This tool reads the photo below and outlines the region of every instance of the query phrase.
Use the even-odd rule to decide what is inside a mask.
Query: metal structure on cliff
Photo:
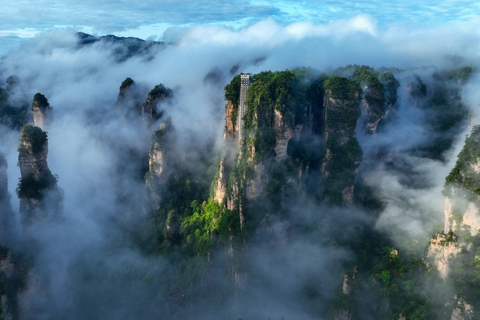
[[[248,89],[251,83],[252,75],[249,73],[245,74],[243,73],[239,76],[241,76],[240,100],[239,107],[238,115],[238,119],[237,124],[238,122],[239,141],[241,141],[243,137],[243,118],[245,114],[245,103]]]

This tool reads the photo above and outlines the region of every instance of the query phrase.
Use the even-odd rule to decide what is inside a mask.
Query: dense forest
[[[71,88],[62,80],[47,87],[36,84],[46,80],[27,77],[20,62],[10,68],[4,58],[0,74],[0,123],[3,137],[0,161],[0,319],[399,319],[477,319],[480,306],[480,127],[465,91],[476,81],[477,69],[472,66],[405,68],[373,67],[355,64],[323,70],[308,67],[244,74],[257,65],[237,66],[224,73],[217,68],[203,74],[202,93],[191,98],[188,87],[169,86],[168,76],[155,76],[155,85],[129,75],[115,80],[118,85],[92,94],[84,92],[74,73]],[[136,59],[148,65],[164,44],[119,47],[115,37],[109,61],[118,69]],[[76,50],[106,50],[98,44],[108,40],[79,33]],[[107,85],[90,82],[91,88]]]

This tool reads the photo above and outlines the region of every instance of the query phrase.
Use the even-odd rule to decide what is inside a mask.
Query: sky
[[[113,34],[121,36],[132,36],[145,39],[162,40],[165,31],[173,27],[187,27],[199,25],[220,25],[235,29],[241,29],[268,18],[272,18],[281,25],[287,25],[299,22],[309,22],[315,25],[345,19],[350,19],[359,15],[366,15],[380,30],[394,24],[429,27],[466,23],[480,18],[480,2],[467,0],[407,1],[385,1],[381,0],[353,1],[311,0],[307,1],[235,0],[211,0],[203,1],[181,0],[138,0],[134,1],[88,0],[81,1],[67,0],[58,1],[46,0],[1,0],[0,4],[2,8],[0,15],[0,55],[40,33],[69,28],[97,35]]]

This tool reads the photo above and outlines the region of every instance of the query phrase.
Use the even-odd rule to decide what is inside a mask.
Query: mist
[[[424,128],[427,111],[410,99],[406,91],[417,74],[427,83],[436,70],[467,65],[479,67],[478,49],[480,21],[475,20],[433,29],[415,29],[405,25],[393,24],[381,29],[372,17],[361,15],[351,19],[334,21],[321,25],[304,22],[284,26],[270,18],[236,31],[220,26],[198,26],[168,29],[160,38],[166,45],[153,48],[145,54],[118,61],[115,53],[122,45],[103,41],[79,47],[74,29],[41,34],[4,55],[0,61],[0,85],[4,87],[7,76],[16,75],[20,82],[12,89],[11,102],[14,106],[26,101],[30,104],[36,92],[44,93],[53,109],[53,120],[46,128],[49,143],[48,164],[63,193],[63,219],[50,224],[35,224],[27,230],[20,224],[19,205],[15,190],[21,174],[17,166],[19,133],[2,127],[0,149],[7,159],[10,200],[14,213],[16,239],[21,239],[21,250],[33,259],[44,299],[31,300],[38,319],[134,319],[168,318],[173,310],[185,319],[229,319],[242,316],[248,319],[323,319],[346,270],[353,268],[353,257],[349,244],[366,226],[388,235],[393,243],[404,250],[422,250],[427,238],[443,224],[443,198],[441,193],[446,176],[454,164],[469,128],[449,133],[454,143],[441,160],[426,157],[413,152],[431,141],[431,132]],[[362,179],[385,203],[376,220],[361,208],[332,209],[310,201],[306,207],[292,201],[288,215],[294,219],[291,226],[275,220],[263,234],[257,234],[244,253],[252,270],[253,280],[241,299],[227,299],[221,314],[217,313],[218,306],[198,303],[162,301],[156,294],[156,287],[172,285],[164,282],[178,268],[165,258],[148,256],[132,245],[123,245],[124,234],[137,231],[144,218],[144,180],[129,171],[119,172],[118,167],[127,168],[137,160],[125,156],[122,150],[127,149],[136,154],[148,154],[151,136],[167,117],[171,118],[175,133],[177,150],[188,150],[189,168],[204,172],[208,170],[198,159],[206,154],[213,165],[222,149],[225,114],[224,86],[238,73],[284,70],[304,66],[328,73],[335,68],[353,64],[403,69],[396,75],[400,82],[398,104],[392,112],[389,127],[373,136],[357,131],[357,137],[363,150]],[[163,84],[175,92],[172,98],[155,106],[163,115],[162,119],[145,128],[140,118],[132,120],[125,117],[117,105],[120,84],[129,76],[138,86],[142,104],[156,84]],[[460,91],[463,104],[478,118],[480,77],[476,74]],[[220,265],[226,258],[219,248],[212,263]],[[304,299],[300,298],[312,284],[312,280],[319,289]],[[332,243],[333,234],[344,232],[345,243]],[[304,234],[295,225],[309,225],[315,231]],[[212,273],[226,272],[219,265]],[[23,295],[35,297],[39,292],[27,292]],[[384,156],[378,161],[378,150],[382,150]],[[209,286],[223,285],[212,280]],[[206,76],[213,73],[211,82]]]

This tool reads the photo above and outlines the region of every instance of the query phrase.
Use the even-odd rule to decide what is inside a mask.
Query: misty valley
[[[222,51],[200,44],[168,43],[67,31],[43,36],[0,58],[0,319],[155,319],[284,320],[313,319],[358,320],[480,319],[480,78],[476,64],[460,57],[448,57],[445,63],[417,66],[342,64],[292,65],[288,50],[233,46]]]

